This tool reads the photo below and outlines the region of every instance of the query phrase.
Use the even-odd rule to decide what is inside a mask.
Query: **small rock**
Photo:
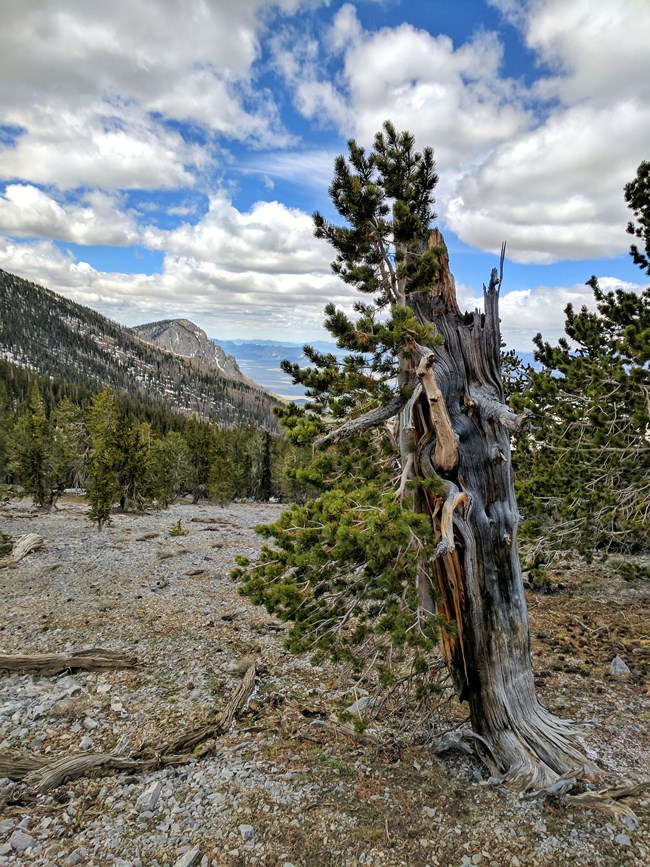
[[[244,840],[252,840],[255,836],[255,832],[254,828],[250,825],[246,824],[240,824],[239,829],[241,835]]]
[[[13,850],[9,842],[8,842],[0,846],[0,856],[5,856],[10,855],[13,851]]]
[[[622,676],[630,673],[630,669],[622,659],[617,654],[612,661],[610,668],[610,674],[614,676]]]
[[[94,746],[94,742],[90,737],[86,735],[81,739],[80,744],[80,749],[87,751],[91,750]]]
[[[154,812],[158,803],[162,789],[162,782],[153,782],[138,798],[136,802],[136,809],[141,813],[148,811]]]
[[[83,727],[88,731],[92,731],[97,728],[99,724],[94,719],[90,718],[86,718],[83,722]]]
[[[640,824],[638,819],[636,815],[631,813],[624,815],[621,819],[621,821],[630,831],[635,832],[639,830]]]
[[[201,857],[200,846],[197,845],[193,848],[184,854],[174,863],[174,867],[193,867]]]
[[[34,847],[37,842],[35,838],[20,829],[16,829],[12,834],[9,840],[9,843],[13,851],[20,853],[24,852],[26,849]]]
[[[614,842],[622,846],[631,846],[631,840],[629,836],[625,834],[619,834],[614,837]]]
[[[360,714],[368,705],[370,700],[368,696],[363,696],[351,705],[345,709],[347,713],[354,714]]]
[[[423,813],[428,817],[433,819],[436,815],[436,810],[430,807],[426,806],[423,809]]]
[[[16,823],[13,819],[4,819],[0,821],[0,834],[6,833],[14,827]]]

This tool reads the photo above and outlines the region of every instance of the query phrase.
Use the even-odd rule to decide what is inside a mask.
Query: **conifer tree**
[[[154,495],[160,505],[165,507],[176,497],[182,493],[194,490],[192,456],[187,442],[178,431],[168,431],[163,438],[156,439],[153,445],[152,466]]]
[[[491,771],[524,788],[542,787],[579,768],[594,769],[575,741],[571,725],[551,715],[539,704],[533,680],[527,614],[517,546],[518,515],[511,471],[510,433],[526,420],[506,406],[501,373],[498,301],[502,274],[496,267],[484,292],[484,312],[461,313],[442,235],[432,227],[435,174],[432,150],[415,151],[413,136],[386,123],[369,154],[353,140],[348,143],[348,157],[338,157],[329,194],[344,223],[338,226],[315,214],[315,230],[335,251],[334,271],[366,299],[357,303],[355,321],[328,304],[325,325],[350,354],[341,362],[306,347],[311,368],[284,367],[307,387],[310,402],[304,411],[290,406],[281,416],[293,442],[328,447],[304,473],[324,491],[319,498],[287,513],[268,532],[276,544],[264,550],[257,564],[242,565],[239,575],[247,592],[296,623],[294,634],[302,647],[330,632],[337,648],[385,630],[395,642],[413,640],[425,655],[438,625],[441,644],[459,698],[468,702],[473,727]],[[389,419],[397,421],[392,430],[384,430]]]
[[[4,482],[7,468],[9,443],[14,421],[10,398],[8,391],[4,382],[0,380],[0,483]]]
[[[28,410],[15,421],[10,446],[10,468],[19,475],[21,483],[27,493],[32,496],[34,504],[42,508],[51,508],[56,496],[46,463],[46,453],[48,441],[48,421],[43,400],[38,388],[35,384],[32,389]]]
[[[514,399],[514,404],[533,413],[533,429],[517,437],[515,456],[519,481],[518,496],[525,519],[524,531],[541,553],[558,548],[589,555],[595,552],[638,553],[648,549],[648,518],[650,514],[650,448],[647,440],[650,427],[650,287],[640,294],[622,288],[605,292],[594,276],[587,282],[592,288],[597,309],[594,313],[584,307],[577,313],[571,304],[566,307],[565,336],[554,347],[537,334],[535,357],[543,369],[528,371],[529,389]],[[641,163],[634,183],[626,185],[626,198],[639,218],[633,232],[650,251],[650,163]],[[650,261],[633,245],[631,251],[634,261],[650,273]]]
[[[192,485],[193,489],[202,486],[207,486],[217,443],[217,430],[215,425],[198,422],[194,417],[187,422],[183,432],[183,436],[188,446],[192,459],[193,472]]]
[[[641,251],[636,244],[632,244],[630,250],[633,260],[646,274],[650,275],[650,161],[643,161],[638,167],[635,179],[625,186],[625,199],[633,213],[634,217],[627,225],[627,232],[643,242],[643,247]]]
[[[208,493],[210,500],[222,506],[232,501],[236,494],[236,488],[233,476],[233,464],[228,458],[226,451],[223,446],[215,452],[210,469],[208,480]]]
[[[90,505],[90,519],[96,522],[100,530],[109,520],[113,506],[119,498],[121,492],[117,473],[123,459],[120,437],[120,414],[113,394],[110,389],[104,389],[94,397],[87,415],[87,422],[90,444],[87,466],[86,494]]]
[[[87,448],[87,435],[82,412],[69,398],[65,397],[56,405],[50,416],[49,433],[45,459],[48,473],[57,491],[61,491],[68,487],[77,488],[82,486],[84,478],[84,470]]]
[[[269,431],[261,431],[262,442],[261,447],[260,464],[259,483],[257,495],[258,499],[265,501],[270,499],[273,495],[273,461],[272,438]]]
[[[124,511],[140,511],[155,499],[156,477],[154,464],[156,453],[151,425],[146,422],[129,422],[123,414],[120,419],[115,447],[115,470],[120,493],[119,497],[120,509]]]

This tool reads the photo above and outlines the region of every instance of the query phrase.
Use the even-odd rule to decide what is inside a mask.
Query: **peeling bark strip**
[[[174,740],[155,745],[146,743],[138,750],[128,756],[109,753],[89,754],[66,756],[52,760],[46,757],[33,755],[0,754],[0,773],[11,780],[23,780],[30,789],[39,793],[45,793],[69,781],[85,777],[97,777],[113,771],[148,771],[163,767],[181,765],[205,756],[214,751],[216,738],[226,732],[239,712],[245,707],[254,690],[256,673],[254,664],[247,671],[241,683],[221,713],[210,723],[194,731],[185,733]]]
[[[36,655],[15,655],[0,653],[0,672],[34,673],[48,676],[66,671],[79,670],[93,671],[111,669],[134,668],[138,663],[137,657],[126,653],[98,648],[68,653]]]
[[[406,300],[423,324],[432,324],[444,343],[432,349],[412,343],[409,348],[423,391],[406,420],[411,431],[416,476],[441,481],[444,495],[426,489],[416,492],[415,510],[429,514],[435,534],[441,539],[434,560],[421,569],[420,603],[435,610],[453,624],[453,631],[442,630],[441,641],[459,697],[469,703],[473,729],[490,751],[485,757],[496,773],[524,789],[541,789],[564,777],[594,775],[598,771],[577,746],[572,726],[548,713],[537,700],[531,665],[529,629],[517,543],[518,513],[514,495],[508,430],[525,422],[525,416],[515,416],[505,404],[501,377],[498,302],[501,277],[494,268],[488,288],[484,288],[484,312],[460,313],[445,248],[439,256],[443,268],[429,294],[412,296]],[[438,232],[432,234],[428,247],[445,247]],[[433,605],[429,587],[434,586],[438,597]]]
[[[430,421],[436,438],[436,445],[434,462],[437,468],[443,471],[449,471],[453,469],[456,463],[458,455],[458,446],[456,436],[451,425],[449,417],[442,393],[439,389],[433,369],[435,354],[431,351],[422,357],[416,368],[416,374],[420,379],[429,404]]]

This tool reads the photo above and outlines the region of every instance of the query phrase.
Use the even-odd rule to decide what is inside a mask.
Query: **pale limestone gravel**
[[[428,865],[591,865],[599,867],[646,864],[647,834],[586,811],[566,812],[489,785],[473,760],[460,756],[442,761],[414,743],[399,756],[339,736],[335,714],[356,696],[344,671],[333,666],[315,667],[283,648],[284,626],[241,596],[228,576],[237,554],[254,556],[261,543],[252,527],[274,520],[282,506],[241,502],[225,508],[179,503],[164,512],[135,516],[118,514],[100,534],[88,521],[86,504],[68,497],[52,515],[36,514],[24,500],[0,510],[0,528],[13,535],[40,532],[46,544],[12,569],[0,570],[0,650],[7,652],[52,652],[98,646],[136,653],[143,665],[135,671],[66,674],[46,679],[15,675],[0,677],[0,749],[24,750],[56,756],[81,750],[125,752],[148,739],[162,740],[201,722],[228,699],[252,659],[260,671],[250,716],[238,721],[208,760],[146,774],[124,774],[70,783],[24,807],[0,807],[0,865],[203,865],[283,865],[289,867]],[[179,520],[189,535],[173,537],[168,533]],[[0,781],[0,802],[8,784]]]

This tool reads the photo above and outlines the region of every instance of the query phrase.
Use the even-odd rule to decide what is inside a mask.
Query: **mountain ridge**
[[[63,297],[47,288],[0,269],[0,357],[17,367],[27,367],[47,376],[77,382],[95,389],[107,386],[120,392],[163,405],[176,411],[229,425],[255,422],[275,432],[280,428],[271,410],[280,402],[262,386],[243,376],[229,376],[201,358],[192,358],[173,353],[141,338],[134,329],[124,327],[91,309]]]
[[[209,339],[205,331],[186,317],[175,319],[166,319],[140,325],[131,328],[138,336],[166,350],[183,357],[199,359],[213,365],[226,376],[243,380],[244,376],[234,355],[225,353],[219,344]]]

